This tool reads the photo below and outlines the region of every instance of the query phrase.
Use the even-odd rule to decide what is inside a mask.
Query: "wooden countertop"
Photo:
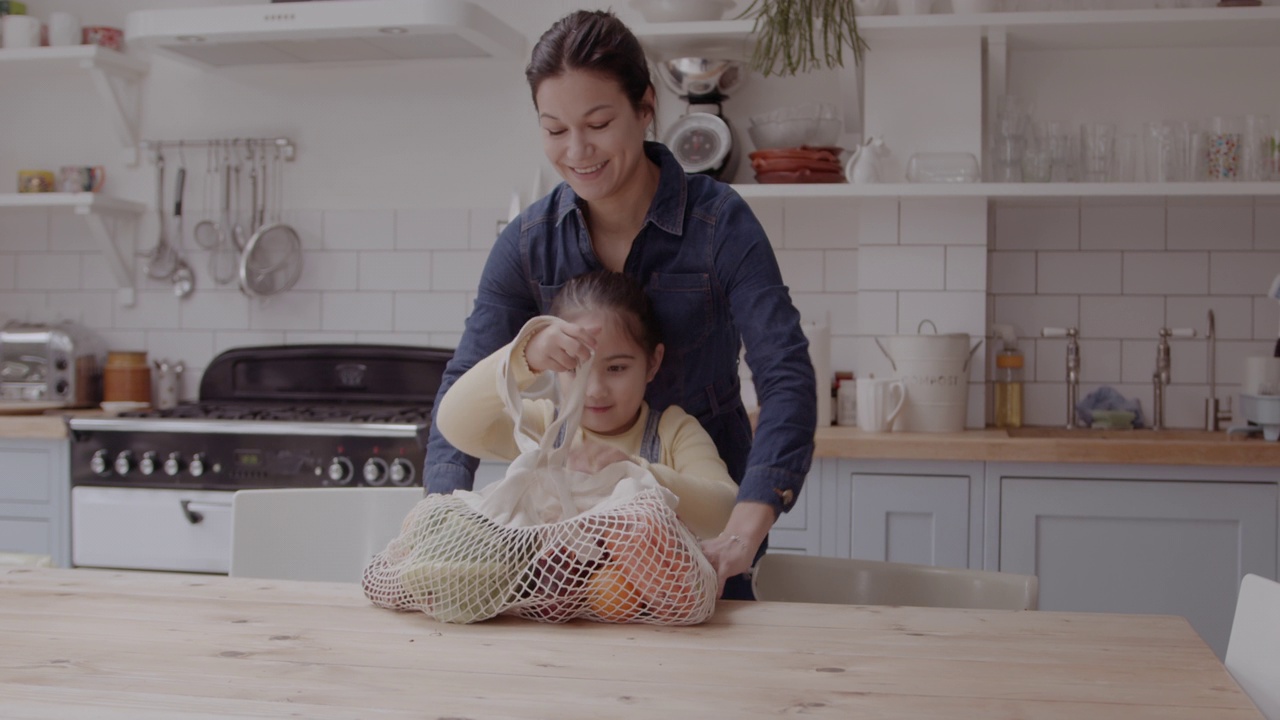
[[[507,617],[470,626],[439,624],[418,613],[400,613],[372,607],[355,584],[260,580],[179,574],[21,568],[0,572],[0,692],[6,718],[181,718],[187,717],[424,718],[736,718],[965,718],[1221,719],[1260,720],[1262,716],[1184,619],[1172,616],[960,610],[722,601],[713,618],[701,626],[674,628],[577,622],[552,626]]]

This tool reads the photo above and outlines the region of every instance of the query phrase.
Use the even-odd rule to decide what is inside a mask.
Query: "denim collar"
[[[644,220],[645,224],[651,223],[670,234],[678,236],[682,234],[687,198],[687,177],[683,168],[665,146],[659,143],[647,141],[643,144],[645,155],[660,167],[660,177],[658,187]],[[555,214],[558,226],[570,212],[578,208],[580,199],[566,181]]]

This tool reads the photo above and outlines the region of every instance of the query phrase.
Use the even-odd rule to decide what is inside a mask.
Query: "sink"
[[[1093,429],[1087,428],[1071,429],[1053,426],[1032,426],[1028,427],[1006,429],[1010,438],[1057,439],[1120,440],[1129,441],[1227,442],[1228,438],[1227,432],[1211,432],[1193,429],[1168,429],[1164,430],[1136,429],[1125,430],[1113,429]]]

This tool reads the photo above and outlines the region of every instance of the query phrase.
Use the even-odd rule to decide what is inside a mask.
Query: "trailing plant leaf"
[[[751,61],[752,68],[766,76],[774,75],[787,76],[825,68],[843,67],[845,45],[853,49],[855,63],[860,63],[867,45],[859,34],[852,0],[752,0],[750,4],[738,17],[754,19],[755,46]]]

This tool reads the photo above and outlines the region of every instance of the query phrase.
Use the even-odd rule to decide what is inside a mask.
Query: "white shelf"
[[[889,183],[871,184],[735,184],[734,189],[744,198],[925,198],[975,197],[993,199],[1040,198],[1194,197],[1253,196],[1280,196],[1280,182],[1197,182],[1193,183],[970,183],[936,184]]]
[[[139,117],[139,84],[150,68],[148,63],[113,50],[94,45],[79,46],[0,49],[0,71],[31,73],[83,72],[88,73],[108,110],[108,117],[114,129],[128,153],[131,164],[136,164]]]
[[[898,16],[864,16],[858,19],[859,30],[873,53],[877,42],[895,42],[906,38],[927,39],[929,34],[977,28],[986,36],[1004,35],[1012,49],[1079,49],[1157,47],[1211,47],[1280,46],[1280,7],[1270,7],[1024,12]],[[708,22],[653,23],[635,25],[635,33],[650,55],[659,60],[688,56],[749,60],[753,45],[754,20],[731,20]]]
[[[117,284],[117,294],[120,304],[129,306],[135,303],[135,291],[132,263],[128,261],[132,252],[120,248],[118,241],[127,235],[126,230],[136,229],[138,216],[147,209],[145,204],[95,193],[21,193],[17,194],[0,194],[0,208],[40,208],[69,211],[84,217],[92,234],[100,247]]]

